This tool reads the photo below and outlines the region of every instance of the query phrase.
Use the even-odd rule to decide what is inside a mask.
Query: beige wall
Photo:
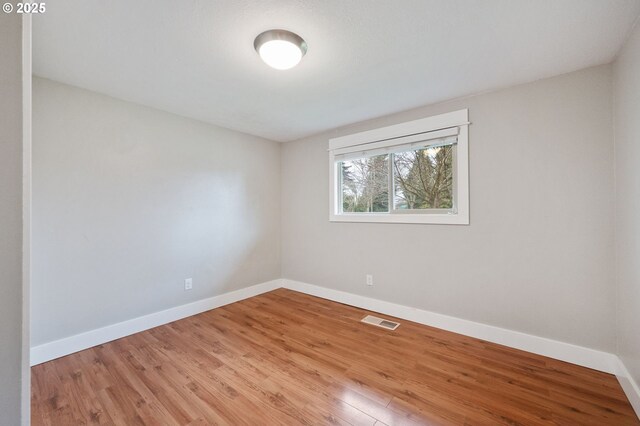
[[[22,64],[22,36],[21,15],[0,13],[0,205],[0,395],[0,424],[15,425],[20,424],[21,398],[22,340]]]
[[[32,345],[36,345],[280,277],[280,147],[276,143],[35,77],[33,91],[33,205]],[[184,278],[194,279],[192,291],[184,291]]]
[[[615,158],[616,200],[614,210],[616,214],[616,244],[618,299],[618,354],[636,382],[640,384],[640,26],[636,25],[635,30],[616,61],[614,69],[615,100],[614,104],[615,128]]]
[[[606,65],[495,92],[421,108],[342,128],[282,146],[282,267],[283,277],[363,295],[610,352],[615,350],[614,232],[611,210],[613,203],[613,167],[611,66]],[[334,137],[463,108],[470,108],[470,188],[471,222],[470,226],[435,225],[328,223],[328,139]],[[374,274],[374,287],[365,287],[365,274]]]

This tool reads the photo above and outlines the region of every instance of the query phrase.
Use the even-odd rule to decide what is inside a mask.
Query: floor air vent
[[[395,330],[400,324],[396,322],[391,321],[376,317],[374,316],[368,315],[361,320],[362,322],[380,327],[390,330]]]

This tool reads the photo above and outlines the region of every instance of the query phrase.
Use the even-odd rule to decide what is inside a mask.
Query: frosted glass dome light
[[[301,37],[294,33],[284,30],[268,30],[257,36],[254,42],[254,48],[265,63],[273,68],[280,70],[286,70],[292,68],[298,64],[307,51],[307,44]]]

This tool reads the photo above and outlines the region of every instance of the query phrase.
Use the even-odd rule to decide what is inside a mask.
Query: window
[[[455,112],[338,138],[330,140],[331,196],[330,221],[417,223],[469,224],[468,191],[468,110]]]
[[[389,212],[389,160],[390,156],[385,154],[366,158],[359,158],[351,160],[345,160],[338,163],[341,170],[341,178],[342,212],[352,213],[365,212]]]

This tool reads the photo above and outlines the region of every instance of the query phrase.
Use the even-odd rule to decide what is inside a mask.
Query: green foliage
[[[449,209],[453,207],[453,147],[449,145],[391,154],[391,161],[388,154],[340,162],[341,171],[342,201],[343,212],[353,213],[364,212],[390,212],[389,199],[389,180],[390,166],[394,171],[394,203],[396,209]]]

